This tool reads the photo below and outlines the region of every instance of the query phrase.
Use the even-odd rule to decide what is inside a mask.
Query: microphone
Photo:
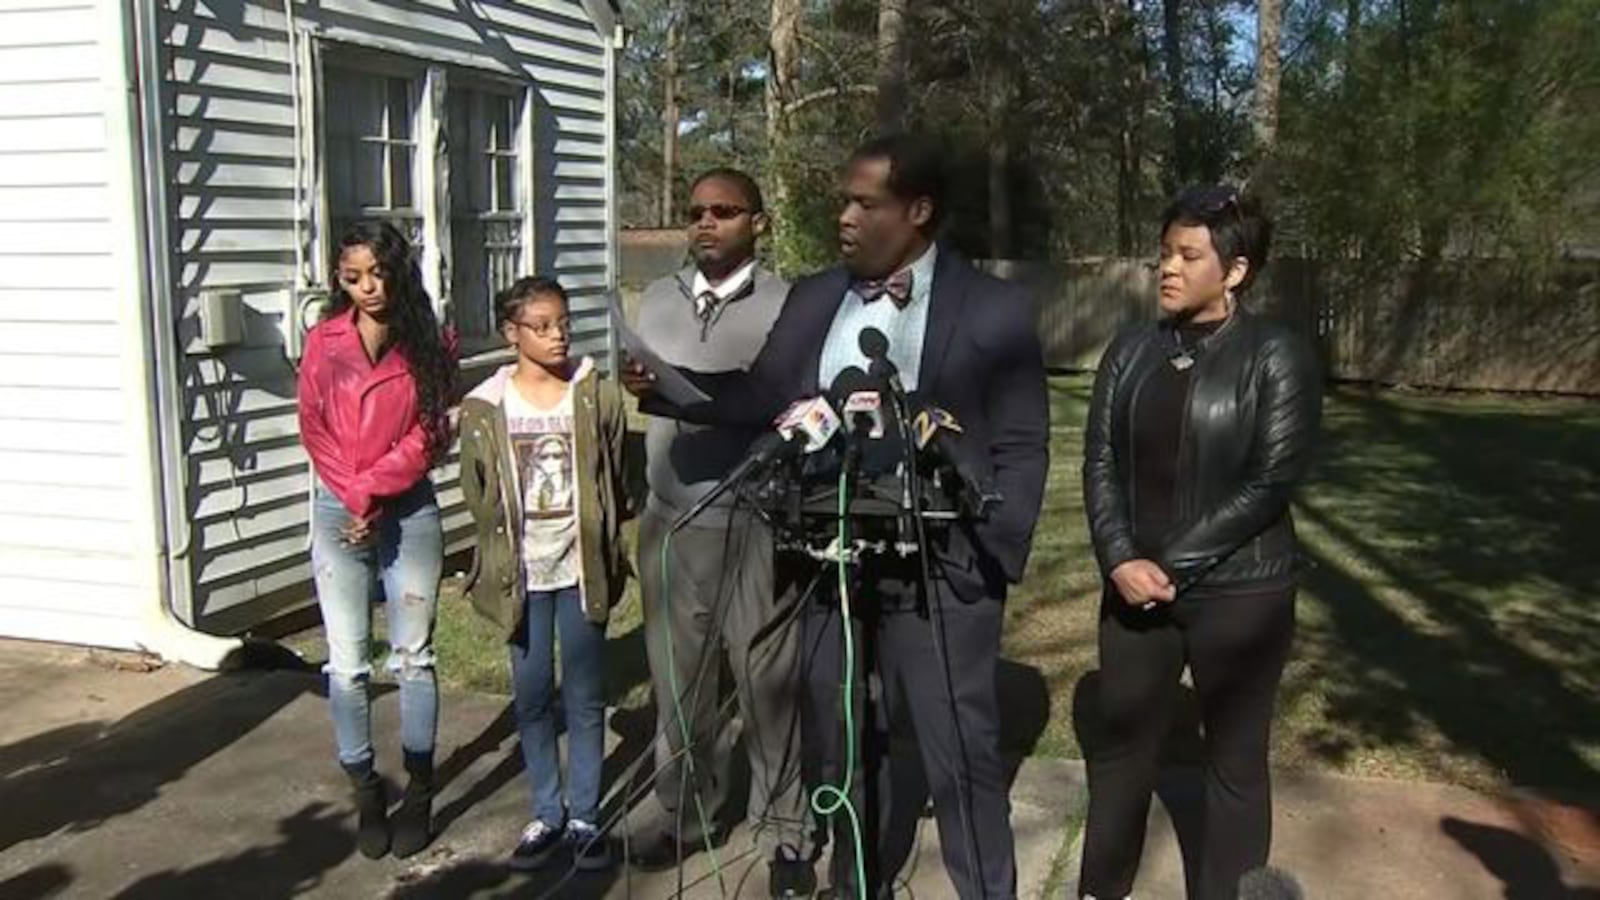
[[[868,326],[858,333],[858,345],[861,352],[869,361],[868,374],[882,378],[896,397],[903,398],[905,393],[897,368],[888,356],[890,344],[885,334],[876,327]]]
[[[888,338],[876,327],[869,326],[858,331],[858,347],[869,360],[868,376],[887,387],[893,419],[891,426],[895,431],[892,439],[906,456],[905,463],[909,466],[915,463],[911,456],[911,435],[905,430],[910,421],[907,397],[898,369],[888,356],[890,346]]]
[[[881,394],[873,390],[854,390],[844,399],[843,406],[844,418],[855,426],[853,430],[864,432],[863,436],[874,440],[884,438],[884,423]]]
[[[1304,892],[1296,879],[1284,872],[1271,866],[1267,866],[1246,872],[1239,881],[1238,892],[1238,900],[1304,900]]]
[[[825,446],[840,427],[842,420],[825,397],[814,397],[794,403],[779,418],[776,424],[777,432],[786,439],[797,433],[807,438],[803,448],[805,453],[813,453]]]
[[[844,412],[843,421],[846,434],[853,440],[861,440],[871,437],[882,437],[883,425],[880,396],[877,385],[859,366],[848,366],[837,375],[828,394]]]
[[[855,365],[842,370],[834,382],[830,394],[842,411],[851,463],[861,462],[865,471],[876,474],[893,470],[904,450],[899,418],[894,407],[883,402],[883,379],[874,378]]]
[[[917,449],[950,466],[962,483],[962,491],[976,518],[986,519],[994,507],[1003,502],[1003,496],[989,477],[983,474],[983,468],[973,456],[962,437],[965,433],[955,416],[942,408],[929,405],[919,410],[911,422]]]
[[[775,431],[763,435],[754,442],[744,458],[704,496],[675,521],[671,529],[674,533],[695,518],[730,489],[757,471],[794,459],[825,446],[839,427],[839,419],[826,398],[814,397],[794,402],[774,423]]]

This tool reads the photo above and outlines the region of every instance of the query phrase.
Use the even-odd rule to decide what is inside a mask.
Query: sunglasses
[[[689,225],[701,221],[705,214],[709,212],[713,218],[719,221],[728,221],[751,212],[749,208],[728,204],[711,204],[707,205],[693,205],[688,208],[686,221]]]
[[[1234,215],[1242,224],[1243,220],[1243,213],[1238,192],[1235,188],[1221,186],[1217,186],[1207,190],[1198,198],[1198,204],[1206,214],[1211,215],[1223,213],[1231,209]]]

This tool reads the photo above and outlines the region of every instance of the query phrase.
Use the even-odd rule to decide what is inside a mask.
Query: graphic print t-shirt
[[[572,393],[570,387],[560,402],[550,409],[542,409],[525,400],[514,383],[509,383],[503,400],[519,488],[522,493],[525,519],[522,549],[526,588],[531,591],[551,591],[578,584],[575,466],[572,435],[573,430]]]

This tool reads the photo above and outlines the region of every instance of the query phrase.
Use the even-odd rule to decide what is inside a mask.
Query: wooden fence
[[[1378,271],[1357,264],[1276,259],[1246,298],[1251,307],[1290,323],[1315,343],[1331,378],[1432,388],[1600,395],[1600,267],[1591,262],[1567,263],[1536,277],[1505,261],[1449,260]],[[991,261],[983,265],[997,274],[1027,283],[1041,301],[1040,330],[1048,366],[1067,370],[1094,368],[1102,349],[1121,326],[1155,315],[1156,273],[1147,260],[1093,259],[1058,263]]]
[[[1535,276],[1506,261],[1456,259],[1380,269],[1353,261],[1275,260],[1245,298],[1250,307],[1288,322],[1313,341],[1334,379],[1446,389],[1546,392],[1600,396],[1600,265],[1593,261],[1569,262]],[[1093,369],[1108,340],[1123,326],[1155,315],[1156,275],[1149,259],[1097,258],[1063,262],[985,261],[979,264],[998,275],[1026,283],[1041,301],[1040,330],[1048,366],[1063,370]],[[634,289],[676,270],[686,262],[682,229],[623,232],[623,282]]]

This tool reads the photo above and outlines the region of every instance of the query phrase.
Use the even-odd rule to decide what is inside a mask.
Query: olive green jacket
[[[467,505],[476,523],[477,540],[467,588],[476,611],[497,625],[509,640],[521,624],[525,590],[522,558],[523,502],[517,486],[503,398],[515,365],[504,366],[470,393],[461,406],[461,480]],[[632,570],[621,526],[633,513],[625,462],[626,418],[618,390],[586,361],[572,386],[574,478],[577,491],[578,547],[581,590],[585,615],[591,622],[605,623]]]

